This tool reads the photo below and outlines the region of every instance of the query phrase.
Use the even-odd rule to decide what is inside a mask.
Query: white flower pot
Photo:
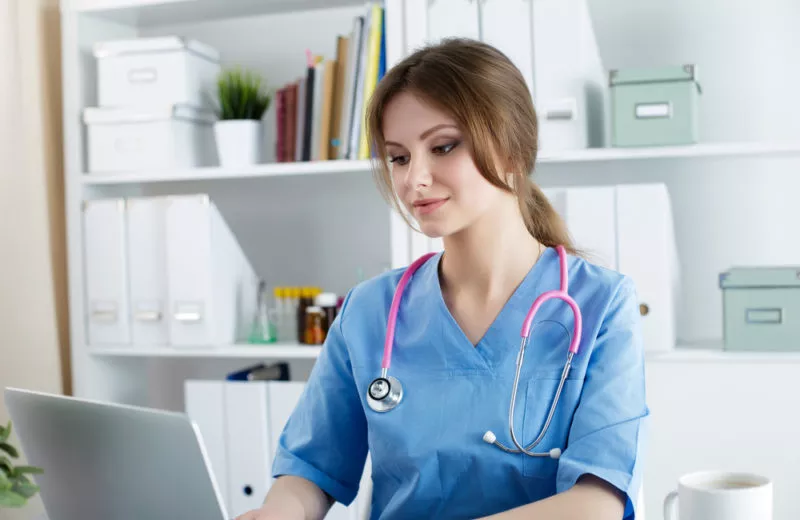
[[[261,163],[262,135],[262,121],[250,120],[222,120],[216,122],[214,126],[215,136],[220,166],[243,166]]]

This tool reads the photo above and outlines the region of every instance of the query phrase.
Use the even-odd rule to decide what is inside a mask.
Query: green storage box
[[[693,64],[673,67],[612,70],[609,74],[612,120],[612,146],[623,147],[676,145],[695,144],[698,140],[698,107],[701,89],[697,79],[697,68]]]
[[[795,267],[747,267],[733,268],[719,276],[719,285],[723,292],[724,338],[724,349],[734,351],[800,351],[800,266]]]

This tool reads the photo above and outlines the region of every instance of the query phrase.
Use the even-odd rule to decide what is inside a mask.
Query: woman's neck
[[[536,262],[544,248],[528,231],[521,216],[517,205],[513,204],[500,211],[490,213],[464,230],[444,239],[445,252],[443,256],[441,268],[442,286],[450,293],[466,293],[472,296],[489,300],[508,297],[524,278]]]

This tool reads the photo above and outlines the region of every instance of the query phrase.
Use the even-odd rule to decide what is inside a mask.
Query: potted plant
[[[20,508],[26,505],[29,498],[33,497],[39,491],[39,487],[32,482],[27,475],[42,473],[42,469],[29,466],[14,466],[10,458],[18,458],[19,454],[16,448],[10,443],[11,423],[9,422],[6,428],[0,425],[0,509],[7,508]]]
[[[263,137],[262,117],[269,107],[272,95],[266,88],[262,77],[257,73],[236,67],[222,71],[217,80],[216,100],[218,105],[217,114],[218,120],[215,124],[215,136],[220,164],[224,166],[240,166],[260,163]]]

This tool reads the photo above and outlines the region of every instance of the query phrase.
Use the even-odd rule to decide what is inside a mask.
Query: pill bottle
[[[305,339],[304,343],[311,345],[321,345],[324,341],[325,337],[324,324],[324,314],[322,308],[315,305],[311,305],[306,308],[305,315]]]
[[[323,325],[326,336],[338,312],[338,296],[334,293],[324,292],[319,294],[315,298],[315,305],[321,308],[325,316],[325,320]]]

